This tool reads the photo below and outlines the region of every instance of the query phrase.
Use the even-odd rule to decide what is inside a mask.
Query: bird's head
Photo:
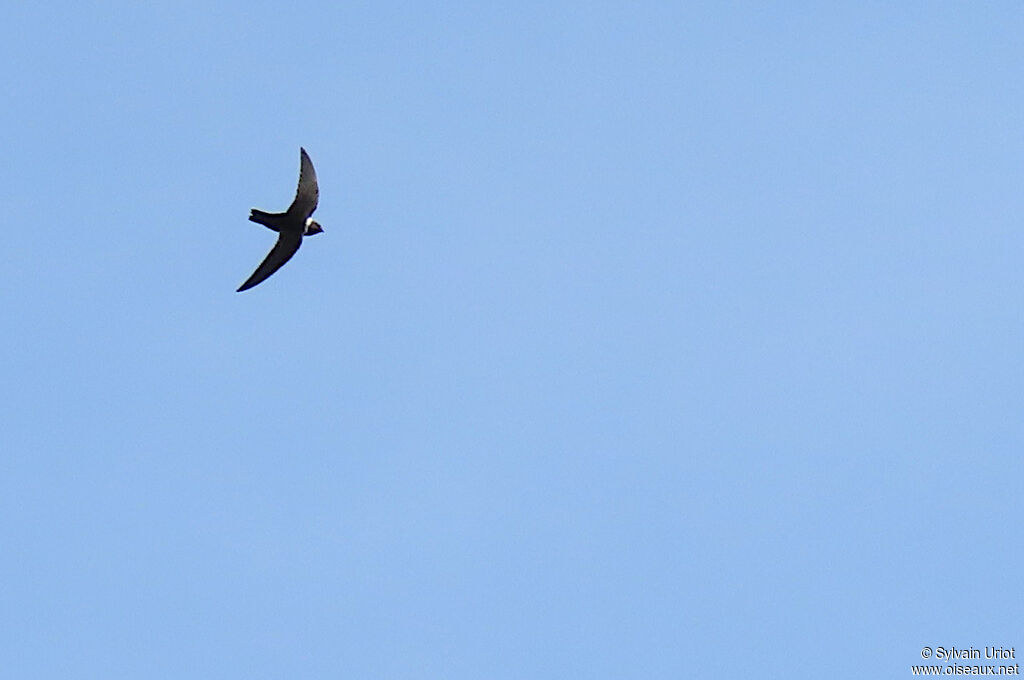
[[[309,236],[321,233],[324,231],[320,224],[311,218],[307,218],[304,231],[304,236]]]

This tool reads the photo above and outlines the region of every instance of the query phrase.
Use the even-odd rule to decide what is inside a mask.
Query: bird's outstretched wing
[[[274,273],[290,259],[300,247],[302,239],[302,234],[293,232],[280,232],[277,243],[263,261],[249,278],[236,292],[240,292],[250,289],[263,281]]]
[[[304,148],[300,148],[300,174],[296,196],[288,210],[288,214],[298,216],[304,219],[310,216],[317,208],[319,192],[316,174],[312,163]]]

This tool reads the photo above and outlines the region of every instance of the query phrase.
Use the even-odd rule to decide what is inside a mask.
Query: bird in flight
[[[319,194],[317,180],[314,168],[310,159],[304,148],[300,148],[300,174],[296,196],[289,208],[284,213],[269,213],[256,209],[251,210],[249,220],[265,226],[279,234],[276,244],[263,261],[246,281],[238,288],[237,292],[248,290],[268,278],[287,262],[299,249],[303,236],[310,236],[323,232],[322,226],[310,217],[317,207]]]

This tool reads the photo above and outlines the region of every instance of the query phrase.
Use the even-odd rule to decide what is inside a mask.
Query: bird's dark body
[[[249,220],[267,227],[279,234],[276,244],[260,265],[238,290],[240,292],[250,289],[265,280],[283,266],[298,250],[304,237],[322,233],[323,228],[310,217],[317,207],[319,194],[316,173],[305,149],[300,149],[300,175],[295,198],[285,213],[270,213],[256,209],[251,210]]]

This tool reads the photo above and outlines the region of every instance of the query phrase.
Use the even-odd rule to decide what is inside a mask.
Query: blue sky
[[[0,28],[0,189],[7,233],[0,277],[5,349],[0,355],[0,651],[5,676],[23,678],[662,678],[741,673],[758,677],[900,677],[927,646],[1023,646],[1020,618],[1024,268],[1020,225],[1024,190],[1024,9],[1014,3],[515,3],[511,5],[311,2],[287,9],[283,3],[25,3],[8,8]],[[250,207],[283,210],[294,194],[300,144],[309,151],[320,177],[320,234],[275,276],[243,295],[233,292],[270,249],[274,234],[245,220]]]

